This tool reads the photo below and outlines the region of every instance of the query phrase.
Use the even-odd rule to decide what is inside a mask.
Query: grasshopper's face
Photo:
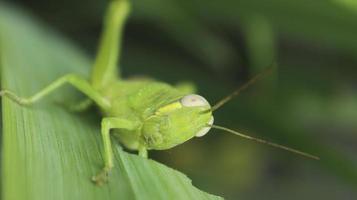
[[[211,107],[206,99],[198,95],[193,94],[187,95],[176,101],[168,104],[158,109],[157,110],[154,115],[150,116],[144,123],[142,130],[143,141],[148,149],[169,149],[190,139],[193,137],[200,137],[206,134],[210,129],[209,125],[213,125],[213,118],[212,113],[210,110]]]

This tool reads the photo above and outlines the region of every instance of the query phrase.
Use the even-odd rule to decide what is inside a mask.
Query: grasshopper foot
[[[106,168],[105,168],[102,170],[96,175],[92,177],[92,181],[98,186],[102,186],[107,183],[109,178],[109,174],[110,170]]]
[[[0,90],[0,97],[2,97],[6,96],[7,97],[14,102],[21,106],[27,106],[31,104],[32,103],[31,100],[24,98],[22,98],[18,96],[14,93],[10,91],[6,90],[2,90],[1,92]]]

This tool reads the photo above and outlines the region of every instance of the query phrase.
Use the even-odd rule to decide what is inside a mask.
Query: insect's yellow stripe
[[[182,104],[178,101],[173,103],[172,103],[162,107],[157,110],[155,114],[161,114],[166,113],[182,108]]]

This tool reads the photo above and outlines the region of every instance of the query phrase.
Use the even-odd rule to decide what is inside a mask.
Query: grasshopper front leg
[[[110,131],[113,129],[119,129],[134,130],[138,128],[138,122],[119,118],[109,117],[110,118],[106,118],[102,119],[101,128],[101,133],[103,142],[104,152],[103,150],[104,162],[104,167],[96,176],[92,177],[92,181],[94,181],[97,185],[101,185],[107,182],[109,173],[113,167],[114,166],[113,161],[113,152],[110,137]]]
[[[30,105],[38,101],[52,92],[62,86],[68,83],[69,84],[73,86],[86,95],[91,99],[100,107],[105,109],[109,109],[110,107],[110,102],[106,99],[97,91],[90,85],[88,81],[75,74],[68,74],[58,79],[37,93],[27,98],[20,97],[13,93],[13,92],[6,90],[0,91],[0,96],[5,96],[9,98],[17,104],[27,106],[25,105]]]

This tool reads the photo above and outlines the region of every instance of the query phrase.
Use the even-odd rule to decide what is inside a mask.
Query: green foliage
[[[187,80],[196,83],[199,93],[212,103],[221,98],[268,64],[275,58],[279,66],[276,74],[261,81],[230,103],[214,114],[217,123],[243,132],[309,152],[321,156],[322,160],[318,162],[308,160],[283,152],[228,136],[212,130],[208,135],[201,139],[196,139],[172,149],[151,154],[154,159],[185,172],[193,180],[195,185],[217,194],[222,194],[229,199],[346,199],[356,196],[357,174],[356,159],[357,95],[355,91],[357,68],[357,51],[356,0],[314,0],[228,0],[218,1],[188,0],[131,0],[134,4],[125,35],[122,63],[124,76],[150,77],[172,83]],[[94,0],[47,0],[16,0],[19,4],[30,10],[53,27],[69,36],[94,55],[101,26],[103,13],[108,1]],[[59,55],[57,69],[59,73],[49,77],[41,76],[41,85],[34,87],[33,92],[69,71],[65,69],[67,59],[73,61],[80,58],[72,59],[74,53],[67,53],[68,48]],[[84,60],[85,64],[76,64],[75,66],[89,66],[88,60]],[[101,162],[95,160],[96,168],[100,167]],[[89,121],[95,125],[100,119]],[[61,43],[51,50],[61,47]],[[20,94],[33,94],[29,91],[24,93]],[[81,118],[89,114],[85,113]]]
[[[90,179],[102,166],[102,158],[100,152],[102,144],[100,137],[99,122],[94,110],[81,114],[70,113],[61,105],[56,104],[57,100],[80,98],[76,92],[67,88],[55,94],[50,98],[42,101],[33,107],[25,108],[17,105],[7,99],[3,99],[3,115],[2,190],[3,199],[98,199],[222,199],[219,197],[210,195],[195,188],[186,176],[157,162],[126,153],[117,145],[115,152],[115,167],[112,173],[109,185],[98,187],[91,183]],[[28,96],[34,93],[58,77],[66,73],[71,72],[87,75],[91,62],[83,53],[61,37],[50,31],[44,29],[42,24],[35,23],[29,16],[1,4],[0,9],[0,39],[2,87],[9,89],[22,96]]]

